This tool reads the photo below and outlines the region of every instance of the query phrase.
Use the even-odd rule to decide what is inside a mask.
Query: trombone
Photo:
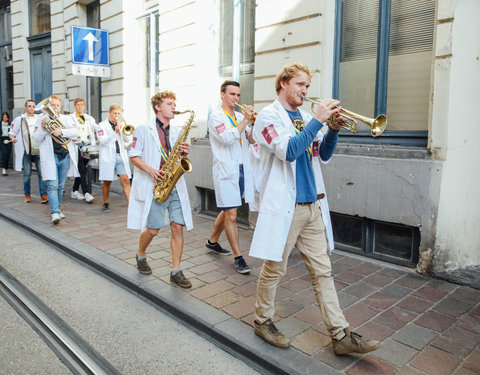
[[[371,128],[371,135],[374,137],[381,135],[384,131],[387,125],[387,117],[385,114],[381,114],[374,118],[369,118],[348,110],[341,108],[339,112],[346,120],[346,124],[342,126],[345,129],[350,131],[355,134],[359,133],[358,132],[358,124],[357,120],[363,122]],[[302,99],[311,102],[311,111],[315,113],[315,105],[317,105],[322,101],[318,98],[308,98],[302,95]],[[336,121],[335,115],[332,115],[328,121],[327,119],[327,123]]]

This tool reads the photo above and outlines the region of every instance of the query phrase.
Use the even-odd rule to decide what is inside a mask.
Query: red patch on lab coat
[[[37,125],[34,129],[34,132],[36,132],[38,128]]]
[[[137,137],[133,137],[132,148],[135,148],[137,139]]]
[[[318,157],[319,155],[319,148],[318,141],[314,141],[312,144],[312,156],[314,157]]]
[[[216,129],[218,134],[222,134],[226,129],[225,125],[223,123],[219,125],[214,128]]]
[[[254,147],[255,152],[258,152],[258,144],[254,143],[256,144],[253,144],[253,149]]]
[[[279,136],[278,135],[275,129],[273,124],[269,124],[271,125],[266,126],[264,130],[263,129],[262,134],[267,144],[270,144],[271,143],[273,139],[274,139]]]
[[[104,131],[103,130],[99,130],[98,132],[98,136],[103,136],[104,135]]]

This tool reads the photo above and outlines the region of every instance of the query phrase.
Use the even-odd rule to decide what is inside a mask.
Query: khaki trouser
[[[295,246],[299,250],[312,279],[312,284],[322,316],[326,326],[332,337],[343,336],[343,329],[349,327],[339,305],[338,298],[331,273],[331,263],[327,251],[327,243],[325,235],[325,230],[318,203],[307,205],[297,205],[294,214],[281,262],[265,260],[259,277],[255,307],[255,319],[260,323],[273,318],[276,289],[280,278],[285,274],[290,253]]]

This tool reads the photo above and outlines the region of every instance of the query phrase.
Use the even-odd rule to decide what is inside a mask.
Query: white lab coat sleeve
[[[106,146],[112,143],[115,139],[115,135],[116,133],[114,131],[110,132],[102,125],[100,125],[97,134],[98,139],[101,146]]]
[[[63,129],[62,130],[62,136],[66,138],[74,139],[78,137],[79,137],[79,133],[77,129],[73,127],[74,126],[70,124],[71,128]]]
[[[32,136],[35,141],[39,144],[41,144],[46,136],[49,134],[43,129],[42,124],[42,119],[45,117],[40,116],[37,120],[35,127],[35,130]]]
[[[227,145],[229,145],[240,139],[240,134],[237,128],[232,127],[230,122],[226,115],[221,113],[218,111],[212,114],[209,118],[208,123],[209,131],[209,135],[219,141]],[[239,121],[243,120],[243,116]]]
[[[8,135],[12,134],[15,138],[18,138],[18,135],[20,131],[21,117],[22,116],[18,116],[18,117],[14,119],[10,127]]]
[[[255,141],[263,150],[267,150],[273,154],[282,161],[286,161],[286,157],[289,139],[291,138],[290,129],[284,125],[278,114],[269,106],[260,112],[255,122],[255,125],[253,131],[253,136]]]
[[[132,143],[130,149],[129,148],[128,154],[130,158],[140,156],[141,158],[145,146],[146,126],[139,126],[141,127],[137,127],[132,135]]]

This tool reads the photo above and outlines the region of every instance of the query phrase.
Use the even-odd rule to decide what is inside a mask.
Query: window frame
[[[386,112],[387,102],[388,69],[389,57],[390,26],[391,16],[390,12],[391,8],[391,0],[379,0],[379,13],[376,64],[374,117]],[[387,124],[387,128],[381,136],[375,138],[371,137],[370,131],[361,130],[355,135],[345,130],[340,131],[339,142],[346,143],[369,144],[410,146],[417,147],[427,147],[428,141],[428,130],[416,131],[389,131]],[[342,14],[342,0],[336,0],[335,9],[335,31],[333,71],[333,81],[332,94],[333,98],[339,98],[339,80],[340,60],[341,38]]]

